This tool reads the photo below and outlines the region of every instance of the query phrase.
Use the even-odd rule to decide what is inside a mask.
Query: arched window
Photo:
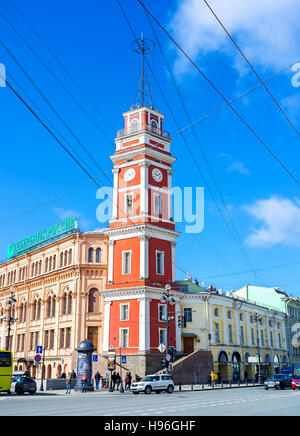
[[[63,267],[63,253],[61,253],[60,256],[60,267]]]
[[[56,313],[56,298],[54,295],[52,298],[52,314],[51,312],[52,317],[54,317]]]
[[[98,312],[98,307],[99,293],[98,289],[94,288],[89,291],[88,307],[88,311],[89,313],[93,313]]]
[[[50,295],[47,300],[47,318],[50,318],[51,316],[52,301],[52,297]]]
[[[101,248],[97,248],[96,253],[96,262],[99,263],[101,262]]]
[[[88,262],[93,262],[93,248],[91,248],[93,247],[89,248],[88,255]]]
[[[69,292],[68,299],[68,314],[71,314],[72,312],[72,292]]]
[[[137,119],[136,119],[132,120],[132,121],[130,125],[130,133],[133,133],[138,131],[138,125],[139,123]]]
[[[46,258],[45,267],[45,272],[49,271],[48,270],[48,266],[49,262],[48,258]]]
[[[56,269],[56,255],[54,255],[53,260],[53,269]]]
[[[68,264],[71,265],[72,263],[72,249],[70,249],[69,252],[69,259]]]
[[[63,308],[62,306],[63,315],[67,314],[67,309],[68,295],[66,291],[63,296]]]
[[[65,251],[64,256],[64,265],[65,267],[68,263],[68,253],[69,252]]]
[[[151,130],[152,132],[157,133],[158,127],[158,125],[156,121],[155,120],[151,120]]]

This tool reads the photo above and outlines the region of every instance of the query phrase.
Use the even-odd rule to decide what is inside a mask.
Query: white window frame
[[[164,275],[164,257],[165,253],[164,251],[156,250],[156,274],[159,275]],[[161,263],[161,268],[162,272],[158,272],[158,254],[162,255],[161,260],[162,258]]]
[[[159,346],[162,342],[165,346],[166,345],[167,339],[167,329],[165,328],[159,328]],[[161,333],[164,332],[163,334],[164,338],[164,341],[161,341]]]
[[[119,331],[119,347],[122,348],[129,348],[129,329],[128,327],[126,328],[120,328]],[[124,337],[123,336],[123,332],[126,331],[127,331],[127,345],[125,346],[123,342]]]
[[[166,320],[166,305],[164,304],[158,304],[158,320],[161,322],[165,322]],[[161,319],[160,314],[160,308],[164,307],[162,308],[164,308],[163,313],[164,311],[164,319]]]
[[[130,303],[121,303],[120,306],[120,320],[123,321],[128,321],[129,319]],[[127,306],[128,308],[128,316],[127,318],[123,318],[123,310],[124,306]]]
[[[159,193],[154,193],[153,195],[154,207],[153,209],[155,214],[161,215],[162,213],[162,195],[158,194]],[[159,206],[157,211],[156,205],[157,207],[157,201],[156,203],[157,198],[159,199],[158,206]]]
[[[220,343],[220,324],[219,322],[215,322],[215,343]]]
[[[124,208],[126,213],[130,213],[133,212],[133,193],[131,192],[129,193],[124,194],[124,202],[125,208]],[[131,211],[128,207],[128,203],[127,202],[128,197],[131,197]]]
[[[193,311],[192,307],[184,307],[183,310],[183,315],[185,314],[185,310],[190,310],[191,312],[190,311],[191,315],[191,321],[187,321],[187,318],[186,321],[189,322],[193,322]]]
[[[131,274],[131,262],[132,250],[124,250],[126,251],[122,251],[122,275],[126,275]],[[130,263],[129,267],[130,271],[129,272],[125,272],[125,261],[126,257],[125,255],[129,253],[130,255]]]

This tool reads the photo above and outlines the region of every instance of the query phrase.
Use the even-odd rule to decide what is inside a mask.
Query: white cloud
[[[246,243],[251,246],[264,247],[272,246],[280,244],[287,246],[300,246],[300,201],[296,198],[294,199],[284,198],[274,195],[267,199],[257,200],[251,205],[243,206],[243,209],[256,220],[260,222],[260,227],[252,229],[252,234],[246,239]]]
[[[287,62],[295,60],[299,54],[298,50],[300,39],[299,25],[300,5],[298,0],[207,0],[210,5],[220,19],[254,66],[259,65],[268,68],[276,68],[281,67]],[[194,60],[213,52],[220,52],[232,57],[232,65],[242,75],[245,71],[245,63],[235,47],[203,1],[197,0],[181,0],[169,23],[172,34]],[[175,63],[175,73],[181,74],[191,71],[191,64],[183,60],[183,55],[178,56]]]
[[[93,225],[93,221],[84,217],[82,213],[77,211],[73,209],[67,209],[67,210],[63,208],[54,207],[53,210],[58,217],[62,220],[66,219],[72,216],[74,216],[78,219],[79,227],[80,228],[84,230],[88,230]]]
[[[220,153],[220,156],[228,160],[229,161],[229,165],[226,170],[228,172],[237,172],[244,175],[250,175],[250,171],[248,170],[243,162],[236,160],[230,154],[226,153]]]

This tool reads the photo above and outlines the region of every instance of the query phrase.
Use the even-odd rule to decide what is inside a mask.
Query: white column
[[[171,250],[172,268],[172,282],[175,282],[176,280],[176,241],[171,241]]]
[[[138,299],[139,303],[139,351],[146,351],[150,350],[150,302],[151,300],[146,297],[145,297]]]
[[[112,283],[113,281],[113,270],[114,252],[114,245],[115,241],[113,240],[109,240],[108,243],[109,247],[109,251],[108,256],[109,254],[108,271],[108,281]]]
[[[172,177],[173,171],[171,170],[167,170],[168,178],[168,219],[171,220],[172,216]]]
[[[113,196],[113,214],[112,219],[117,219],[118,215],[118,182],[119,168],[115,168],[112,170],[114,177]]]
[[[140,172],[140,183],[141,187],[140,198],[140,214],[148,214],[149,210],[148,209],[148,177],[149,179],[148,173],[148,169],[150,165],[150,164],[146,162],[143,162],[139,164],[141,169]]]
[[[176,332],[176,350],[177,352],[181,352],[182,351],[181,334],[181,329],[182,328],[178,327],[178,317],[180,313],[180,302],[176,302],[175,305],[175,314]]]
[[[148,264],[149,264],[148,248],[148,244],[149,238],[145,235],[143,235],[139,237],[140,241],[140,278],[148,278],[149,272]]]
[[[104,301],[104,320],[103,339],[103,353],[104,353],[108,352],[109,348],[109,343],[110,323],[110,309],[111,301]]]

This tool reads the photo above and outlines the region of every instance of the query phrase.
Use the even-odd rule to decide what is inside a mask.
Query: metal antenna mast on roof
[[[133,41],[132,46],[133,51],[137,53],[142,55],[142,70],[140,76],[139,84],[136,96],[136,105],[137,107],[141,106],[145,106],[145,96],[148,96],[149,100],[150,108],[153,108],[152,98],[147,78],[145,68],[145,56],[151,52],[154,49],[155,45],[153,41],[144,38],[143,33],[141,33],[141,38]],[[147,93],[146,91],[147,88]]]

